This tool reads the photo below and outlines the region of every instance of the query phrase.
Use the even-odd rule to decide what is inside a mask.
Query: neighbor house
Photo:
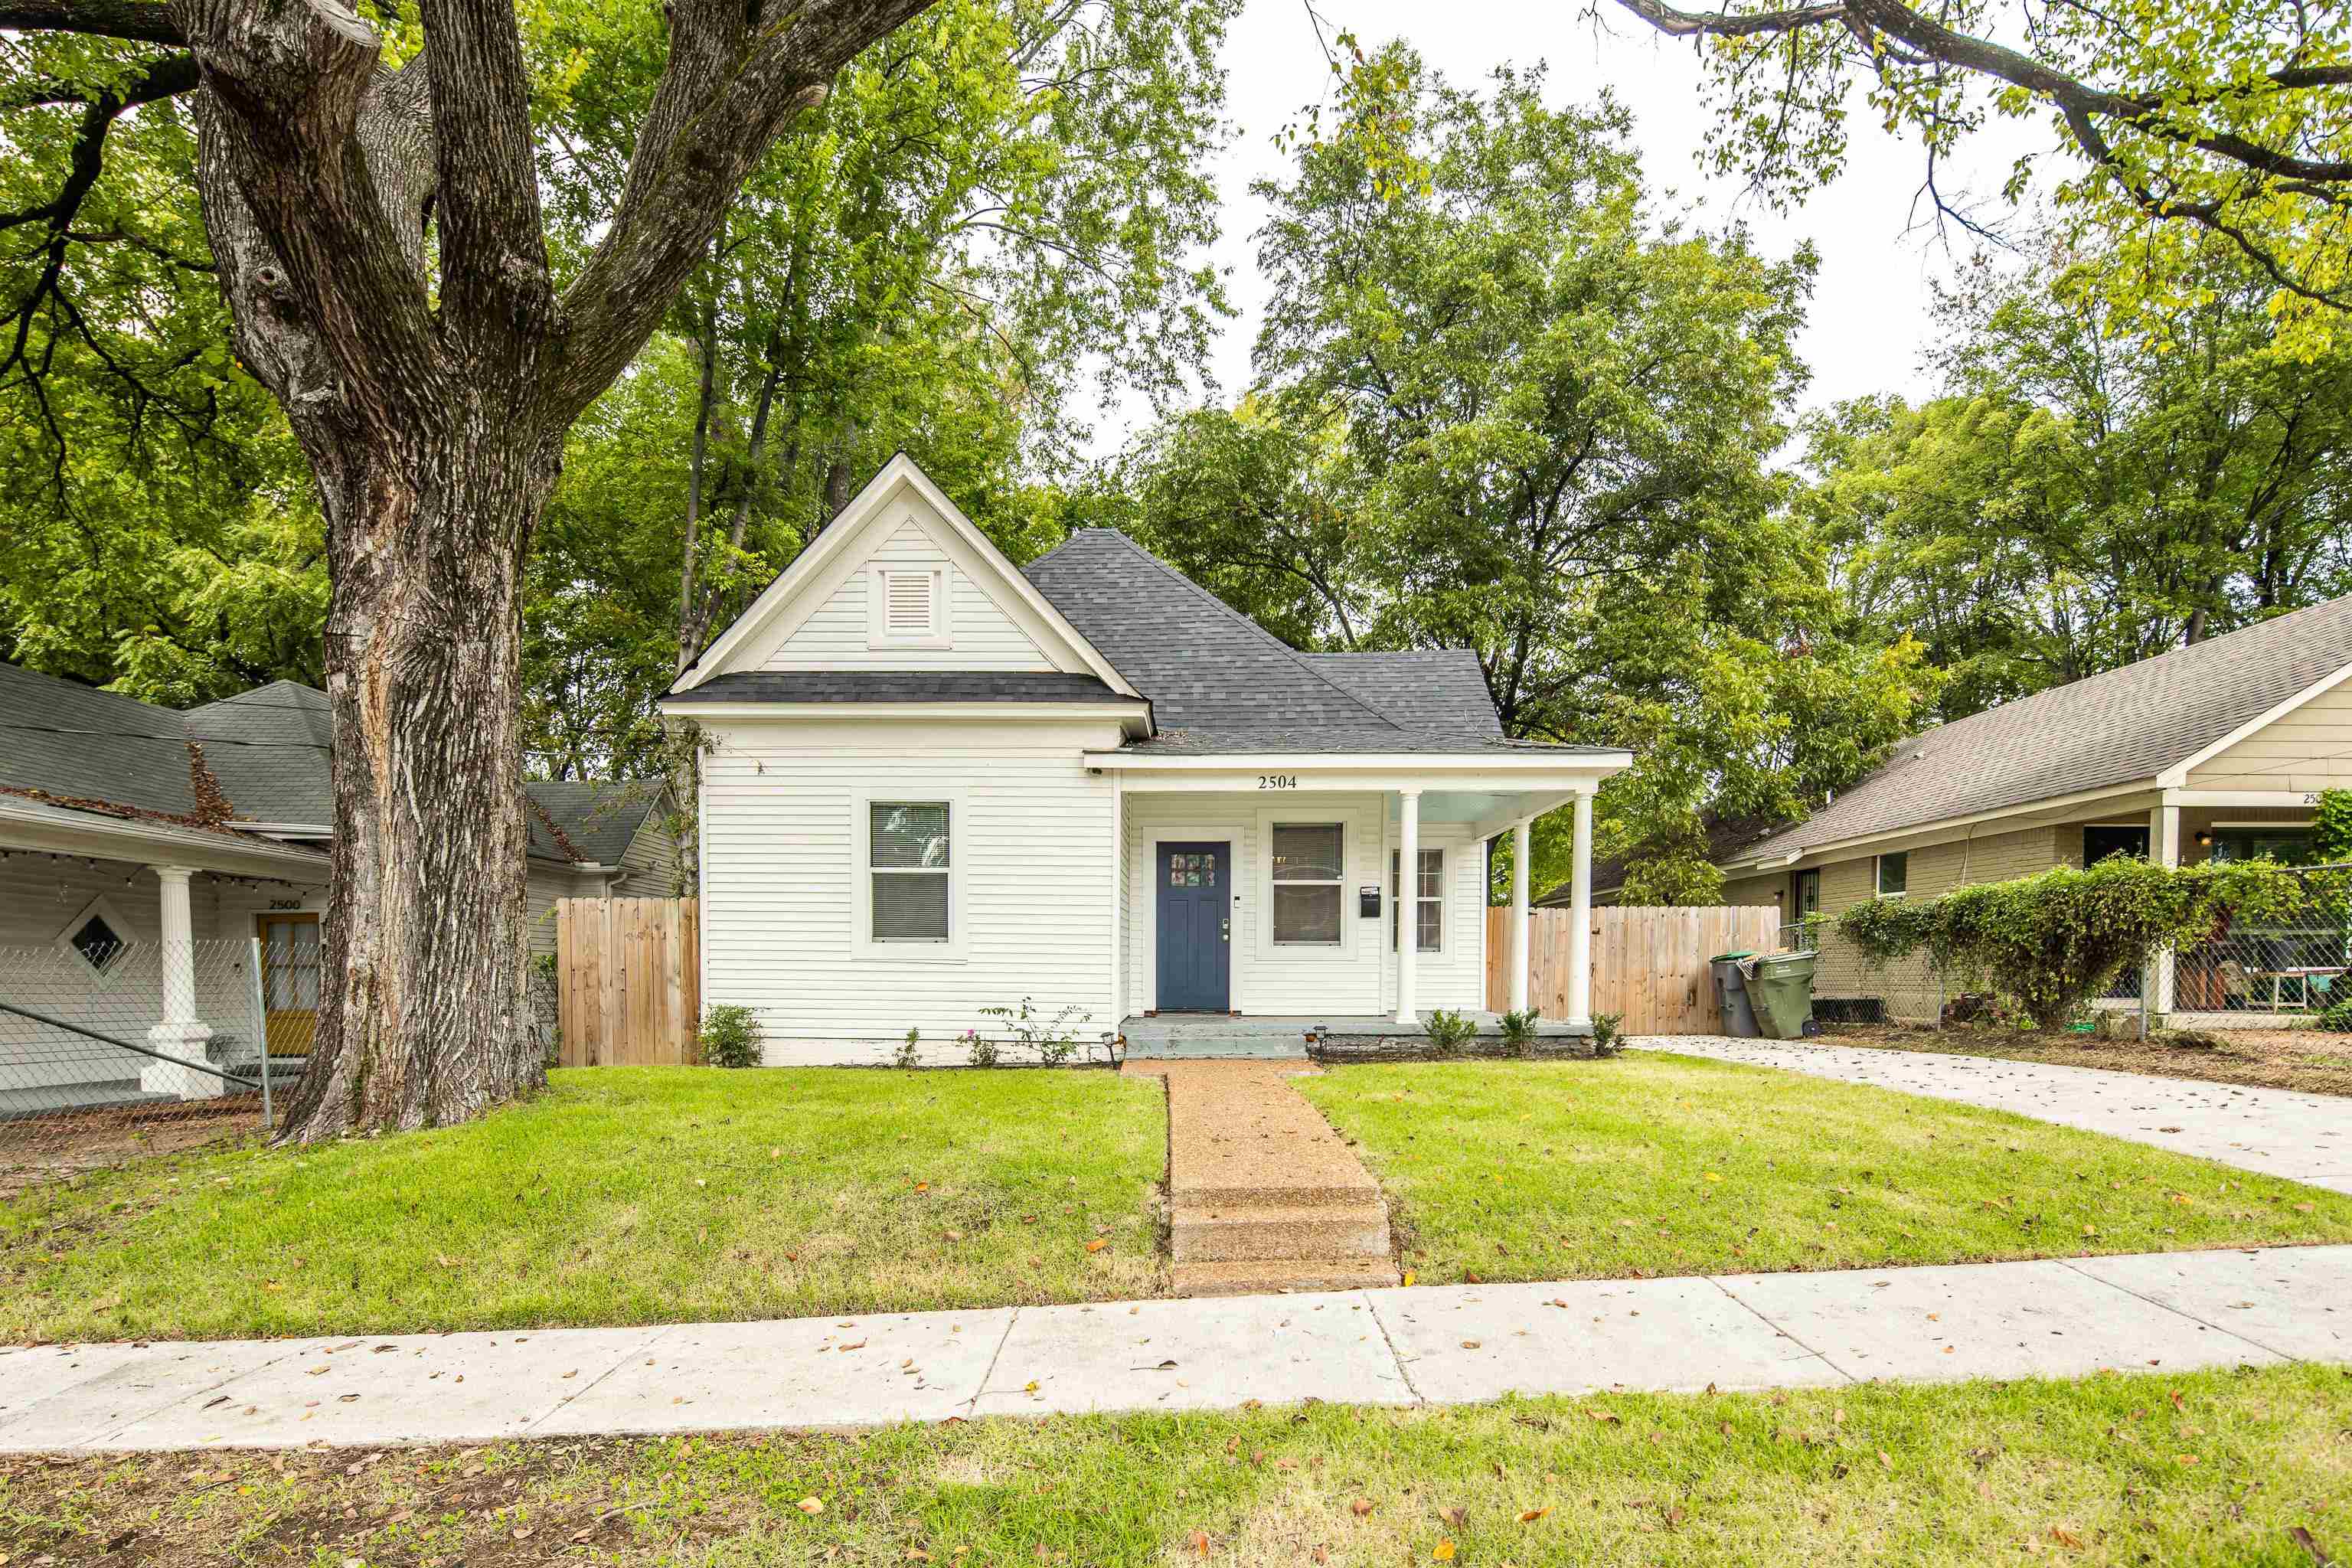
[[[1487,841],[1562,804],[1576,805],[1578,863],[1588,865],[1591,792],[1631,760],[1623,751],[1517,742],[1503,736],[1474,654],[1465,651],[1312,655],[1294,649],[1115,531],[1088,529],[1017,568],[903,456],[895,459],[678,680],[662,708],[706,737],[699,802],[702,999],[756,1010],[772,1062],[869,1061],[919,1031],[919,1050],[936,1055],[969,1028],[1003,1032],[986,1008],[1028,1005],[1091,1042],[1149,1013],[1417,1026],[1425,1009],[1484,1006]],[[1524,919],[1511,983],[1525,998]],[[1572,997],[1568,1026],[1590,1027]]]
[[[0,999],[115,1034],[127,1028],[166,1053],[251,1061],[265,1032],[278,1058],[303,1055],[314,1019],[332,818],[328,698],[289,680],[182,711],[10,666],[0,665]],[[527,938],[533,952],[553,952],[553,902],[561,897],[673,890],[675,850],[654,793],[608,784],[530,783]],[[140,1092],[216,1093],[219,1081],[0,1013],[0,1112],[118,1100]],[[238,942],[263,939],[268,1024],[255,1026],[249,966],[230,967]]]
[[[1872,898],[1915,898],[2127,853],[2170,865],[2261,856],[2307,864],[2315,854],[2312,822],[2319,792],[2352,784],[2352,597],[2290,614],[1944,724],[1898,744],[1884,766],[1804,820],[1718,851],[1726,902],[1778,905],[1790,921],[1837,913]],[[2346,935],[2336,921],[2227,931],[2207,946],[2158,963],[2146,981],[2150,1011],[2189,1021],[2256,1024],[2342,994]],[[1874,972],[1831,933],[1823,943],[1818,995],[1880,999],[1896,1017],[1934,1017],[1948,990],[1916,963]],[[2137,1005],[2141,977],[2132,973],[2107,1001]]]

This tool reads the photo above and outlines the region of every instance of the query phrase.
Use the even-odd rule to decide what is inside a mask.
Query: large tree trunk
[[[545,1082],[525,987],[527,824],[519,740],[520,568],[523,545],[554,487],[562,450],[556,438],[520,446],[468,410],[447,421],[461,435],[412,451],[342,453],[341,468],[367,479],[330,502],[329,526],[338,561],[326,653],[333,727],[337,833],[324,939],[324,998],[314,1063],[289,1108],[284,1136],[310,1142],[361,1128],[406,1129],[459,1121]]]

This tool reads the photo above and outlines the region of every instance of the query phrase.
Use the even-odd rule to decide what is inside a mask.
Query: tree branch
[[[468,335],[486,331],[509,343],[541,336],[552,324],[553,305],[529,112],[530,81],[511,0],[421,0],[420,12],[433,57],[431,110],[436,139],[442,310]]]
[[[181,26],[164,5],[149,0],[0,0],[0,29],[20,31],[59,31],[169,45],[184,45],[188,42]]]
[[[834,75],[862,49],[929,6],[932,0],[814,0],[787,10],[786,0],[766,0],[747,26],[745,0],[672,0],[670,56],[639,132],[626,182],[606,234],[560,301],[564,340],[555,413],[567,419],[587,405],[634,357],[704,254],[737,190],[787,122],[823,101]]]

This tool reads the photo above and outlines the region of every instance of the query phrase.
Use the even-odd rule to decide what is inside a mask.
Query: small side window
[[[1893,852],[1876,856],[1876,892],[1879,897],[1895,897],[1907,894],[1907,852]]]

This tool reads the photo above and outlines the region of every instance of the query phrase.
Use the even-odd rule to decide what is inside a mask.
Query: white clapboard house
[[[1623,751],[1507,740],[1470,650],[1310,655],[1294,649],[1115,531],[1088,529],[1017,568],[903,455],[894,460],[674,685],[663,710],[707,737],[699,799],[702,998],[756,1010],[771,1062],[873,1061],[917,1030],[925,1059],[951,1061],[963,1031],[1005,1032],[982,1008],[1030,1006],[1041,1020],[1067,1016],[1087,1045],[1121,1030],[1139,1037],[1181,1017],[1302,1027],[1412,1029],[1435,1007],[1475,1013],[1486,1005],[1487,841],[1563,805],[1575,807],[1577,869],[1588,868],[1592,791],[1631,761]],[[1590,1029],[1581,991],[1555,1027]],[[1509,985],[1525,999],[1525,918]]]

